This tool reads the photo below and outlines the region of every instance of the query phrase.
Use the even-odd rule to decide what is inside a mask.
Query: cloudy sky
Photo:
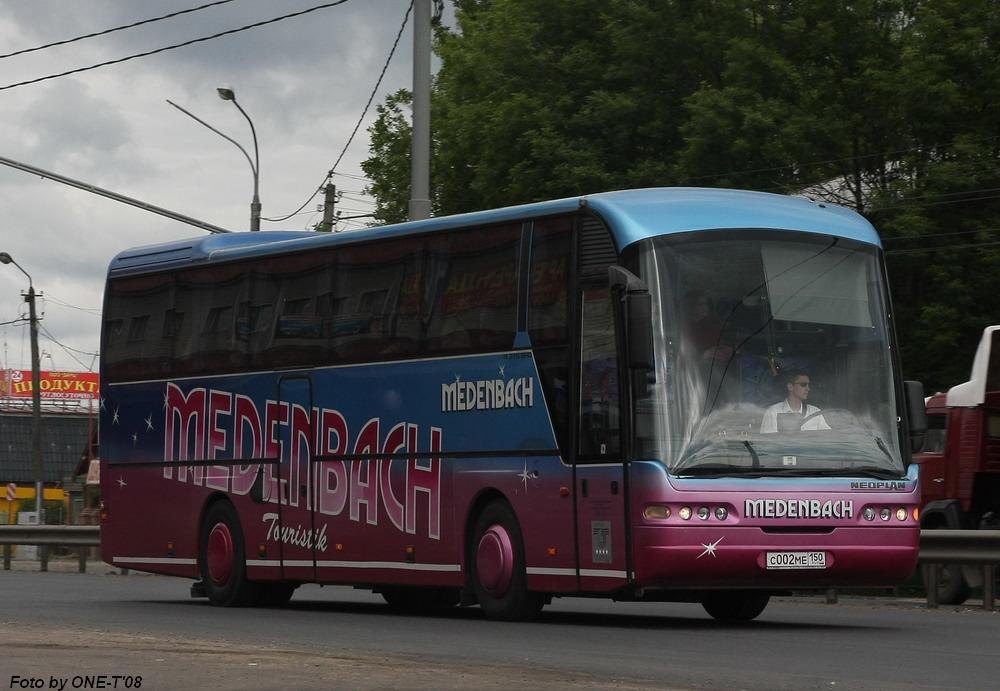
[[[165,103],[168,98],[253,151],[249,127],[234,105],[218,98],[215,87],[228,83],[255,124],[260,148],[260,194],[264,217],[286,216],[300,206],[323,181],[360,118],[400,28],[410,0],[355,0],[269,25],[110,66],[13,88],[5,86],[176,44],[321,5],[324,0],[234,0],[214,7],[134,28],[0,60],[0,157],[32,165],[233,230],[247,230],[252,186],[250,166],[235,146]],[[197,228],[0,165],[0,251],[8,252],[32,277],[36,290],[43,293],[42,369],[96,372],[104,275],[111,257],[126,248],[206,234]],[[211,0],[0,0],[0,53],[10,53],[202,5]],[[345,216],[371,212],[359,163],[368,156],[367,128],[385,95],[411,84],[412,22],[407,25],[370,110],[333,179],[344,195],[338,207]],[[27,279],[13,265],[0,266],[0,322],[10,322],[28,313],[20,292],[27,289]],[[0,325],[0,367],[30,369],[28,329],[21,324]],[[262,230],[303,229],[318,221],[318,196],[301,213],[282,223],[262,222]],[[339,225],[340,229],[358,228],[358,221]]]

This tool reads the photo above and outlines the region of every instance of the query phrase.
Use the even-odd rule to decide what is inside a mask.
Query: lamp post
[[[254,158],[252,159],[242,145],[180,106],[167,99],[167,103],[174,107],[233,144],[244,154],[250,166],[253,177],[253,195],[251,203],[251,210],[250,231],[260,231],[261,205],[259,197],[259,151],[255,128],[251,119],[237,101],[235,96],[235,92],[231,87],[224,85],[217,88],[218,95],[222,99],[232,102],[249,123],[254,145]]]
[[[39,524],[44,525],[43,466],[41,438],[40,381],[40,363],[38,343],[38,321],[36,311],[35,293],[31,277],[7,252],[0,252],[0,264],[12,264],[20,270],[29,280],[29,289],[25,300],[29,305],[29,314],[32,378],[32,451],[34,471],[36,482],[36,508]]]
[[[253,172],[254,186],[254,190],[251,205],[251,231],[260,231],[260,218],[261,206],[258,193],[259,179],[259,152],[257,139],[254,126],[252,120],[236,100],[235,91],[226,84],[217,88],[217,93],[222,100],[231,101],[245,118],[250,126],[255,151],[254,162],[251,166]]]

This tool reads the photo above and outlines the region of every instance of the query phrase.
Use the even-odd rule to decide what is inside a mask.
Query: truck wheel
[[[971,588],[964,575],[962,564],[944,564],[940,566],[938,575],[937,598],[940,604],[960,605],[970,597]]]
[[[766,594],[749,591],[721,591],[708,594],[702,599],[702,605],[708,614],[718,621],[734,623],[751,621],[761,614],[768,604],[770,596]]]
[[[202,524],[200,546],[200,568],[206,595],[212,605],[232,607],[249,606],[257,603],[260,595],[259,585],[247,579],[244,540],[238,517],[234,508],[228,501],[218,501],[210,507]]]
[[[496,501],[486,506],[477,519],[473,532],[474,537],[467,562],[470,566],[473,588],[481,607],[488,618],[502,620],[528,620],[534,618],[544,605],[544,596],[527,590],[527,582],[522,534],[513,511],[506,502]]]

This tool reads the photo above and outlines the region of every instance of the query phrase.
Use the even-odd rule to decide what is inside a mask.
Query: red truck
[[[921,467],[922,494],[921,525],[923,529],[1000,529],[1000,326],[989,326],[984,331],[974,359],[970,380],[953,387],[946,393],[936,393],[926,399],[928,427],[922,451],[913,458]],[[944,566],[939,581],[939,602],[960,605],[969,595],[971,589],[982,584],[982,571],[975,567],[963,567],[957,564]]]

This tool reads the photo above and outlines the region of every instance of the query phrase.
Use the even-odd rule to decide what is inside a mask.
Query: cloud
[[[168,97],[240,143],[253,155],[249,126],[233,105],[218,98],[214,87],[227,82],[236,88],[240,103],[254,121],[260,147],[260,192],[265,217],[291,213],[314,191],[346,143],[381,71],[406,9],[406,0],[353,0],[346,4],[200,44],[37,84],[0,91],[0,156],[20,161],[222,226],[242,231],[248,226],[252,179],[247,161],[235,146],[164,103]],[[87,309],[101,305],[106,268],[114,255],[130,247],[204,235],[202,230],[0,165],[0,251],[8,251],[30,273],[37,288],[66,303]],[[0,86],[157,48],[313,6],[322,0],[240,0],[171,20],[0,61]],[[139,4],[99,0],[0,0],[0,44],[6,52],[198,5],[190,0],[148,0]],[[337,171],[361,177],[360,162],[368,156],[367,128],[384,96],[411,84],[411,25],[403,35],[375,101]],[[99,318],[52,301],[46,305],[45,329],[65,345],[92,353],[99,347]],[[0,266],[0,322],[14,318],[25,308],[20,295],[28,281],[13,266]],[[0,366],[27,367],[23,326],[0,326],[8,347],[0,350]],[[289,221],[263,228],[303,229],[319,219],[314,200]],[[350,208],[371,208],[371,202],[360,197],[364,181],[341,176],[337,186],[357,199]],[[43,336],[43,344],[61,368],[76,364]]]

